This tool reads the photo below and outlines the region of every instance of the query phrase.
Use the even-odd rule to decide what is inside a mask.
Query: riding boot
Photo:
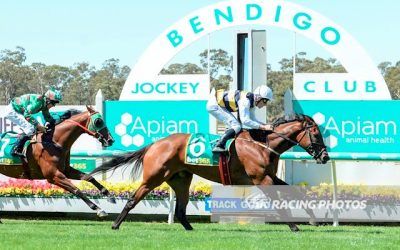
[[[30,135],[25,134],[21,134],[12,151],[11,154],[18,157],[25,157],[25,156],[22,151],[25,143],[30,137]]]
[[[220,139],[215,146],[212,151],[214,153],[221,153],[226,151],[225,146],[226,142],[230,139],[235,137],[236,133],[234,129],[228,129],[221,137]]]

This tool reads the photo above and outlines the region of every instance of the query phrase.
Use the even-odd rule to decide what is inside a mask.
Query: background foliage
[[[17,46],[14,50],[7,49],[0,51],[0,105],[8,104],[13,97],[28,93],[44,93],[51,85],[63,92],[64,99],[63,104],[68,105],[76,105],[93,104],[98,89],[102,89],[105,99],[112,100],[117,100],[130,71],[130,67],[120,65],[118,59],[112,58],[105,61],[102,66],[98,69],[86,62],[78,62],[71,66],[47,65],[39,62],[30,64],[26,64],[27,55],[25,49]],[[284,58],[279,62],[280,68],[273,71],[270,65],[266,65],[268,84],[273,89],[276,101],[270,104],[268,108],[268,116],[271,121],[283,113],[283,96],[286,90],[292,88],[293,77],[292,70],[292,58]],[[210,74],[212,87],[227,89],[232,79],[232,55],[221,49],[211,49],[210,54]],[[324,59],[319,57],[308,59],[306,53],[302,52],[296,55],[296,73],[322,73],[345,72],[344,68],[333,58]],[[199,54],[199,63],[174,63],[163,69],[161,74],[203,74],[208,72],[207,49]],[[382,62],[378,66],[387,83],[393,99],[400,99],[400,61],[394,64],[390,62]]]

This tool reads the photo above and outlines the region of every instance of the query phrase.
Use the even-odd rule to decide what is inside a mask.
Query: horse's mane
[[[72,116],[77,115],[82,113],[83,112],[76,109],[70,109],[66,111],[63,114],[59,115],[59,116],[56,120],[56,125],[61,123],[66,120],[71,118]]]
[[[273,129],[274,129],[279,126],[283,124],[291,122],[298,121],[302,122],[303,121],[307,118],[311,119],[312,121],[312,118],[308,116],[303,114],[298,114],[295,113],[291,114],[285,115],[276,119],[272,124]]]
[[[251,137],[256,141],[261,142],[265,142],[266,140],[267,135],[271,133],[272,132],[258,129],[249,129],[248,131]]]
[[[273,129],[274,129],[279,126],[290,122],[299,121],[301,122],[308,118],[312,120],[312,118],[306,115],[292,113],[294,114],[285,115],[280,117],[275,120],[272,124]],[[266,138],[266,137],[272,132],[258,129],[250,129],[248,131],[253,139],[260,142],[265,142]]]

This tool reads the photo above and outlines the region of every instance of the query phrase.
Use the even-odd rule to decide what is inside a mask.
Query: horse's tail
[[[127,167],[134,162],[133,168],[132,171],[132,176],[138,176],[140,170],[141,170],[143,159],[145,155],[145,154],[151,145],[149,145],[137,151],[127,153],[123,155],[113,158],[113,159],[102,164],[98,167],[94,169],[90,174],[89,172],[89,176],[92,176],[97,173],[102,172],[106,172],[112,170],[114,170],[122,166],[126,166]]]

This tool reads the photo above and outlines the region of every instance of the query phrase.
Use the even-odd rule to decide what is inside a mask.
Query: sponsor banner
[[[104,106],[105,108],[105,119],[108,127],[116,143],[108,149],[132,150],[136,150],[167,136],[174,133],[208,133],[209,129],[209,115],[206,110],[206,101],[111,101],[107,101]]]
[[[18,126],[6,118],[7,117],[1,116],[0,119],[0,133],[4,133],[8,131],[20,132],[19,126]]]
[[[400,138],[399,134],[400,124],[400,116],[393,115],[393,111],[400,110],[400,101],[302,101],[294,101],[293,105],[295,112],[305,114],[313,118],[319,126],[329,151],[338,152],[369,153],[398,153],[400,146]]]
[[[192,74],[190,75],[158,75],[155,80],[141,80],[130,82],[126,89],[124,87],[124,94],[126,99],[138,101],[139,100],[207,100],[209,93],[209,76],[204,74]]]
[[[213,186],[213,192],[211,198],[206,199],[205,210],[211,212],[211,221],[237,222],[254,222],[258,223],[262,222],[325,222],[332,221],[335,213],[341,221],[400,221],[400,203],[397,198],[400,191],[400,187],[361,186],[347,186],[339,187],[338,196],[334,200],[330,186],[303,187],[297,186]]]
[[[387,99],[383,94],[386,90],[384,82],[380,82],[380,80],[370,76],[354,75],[346,73],[296,73],[294,79],[293,93],[297,100],[382,100]]]
[[[95,169],[96,167],[96,159],[80,158],[72,158],[70,161],[71,166],[75,169],[79,170],[85,173],[89,173]]]

